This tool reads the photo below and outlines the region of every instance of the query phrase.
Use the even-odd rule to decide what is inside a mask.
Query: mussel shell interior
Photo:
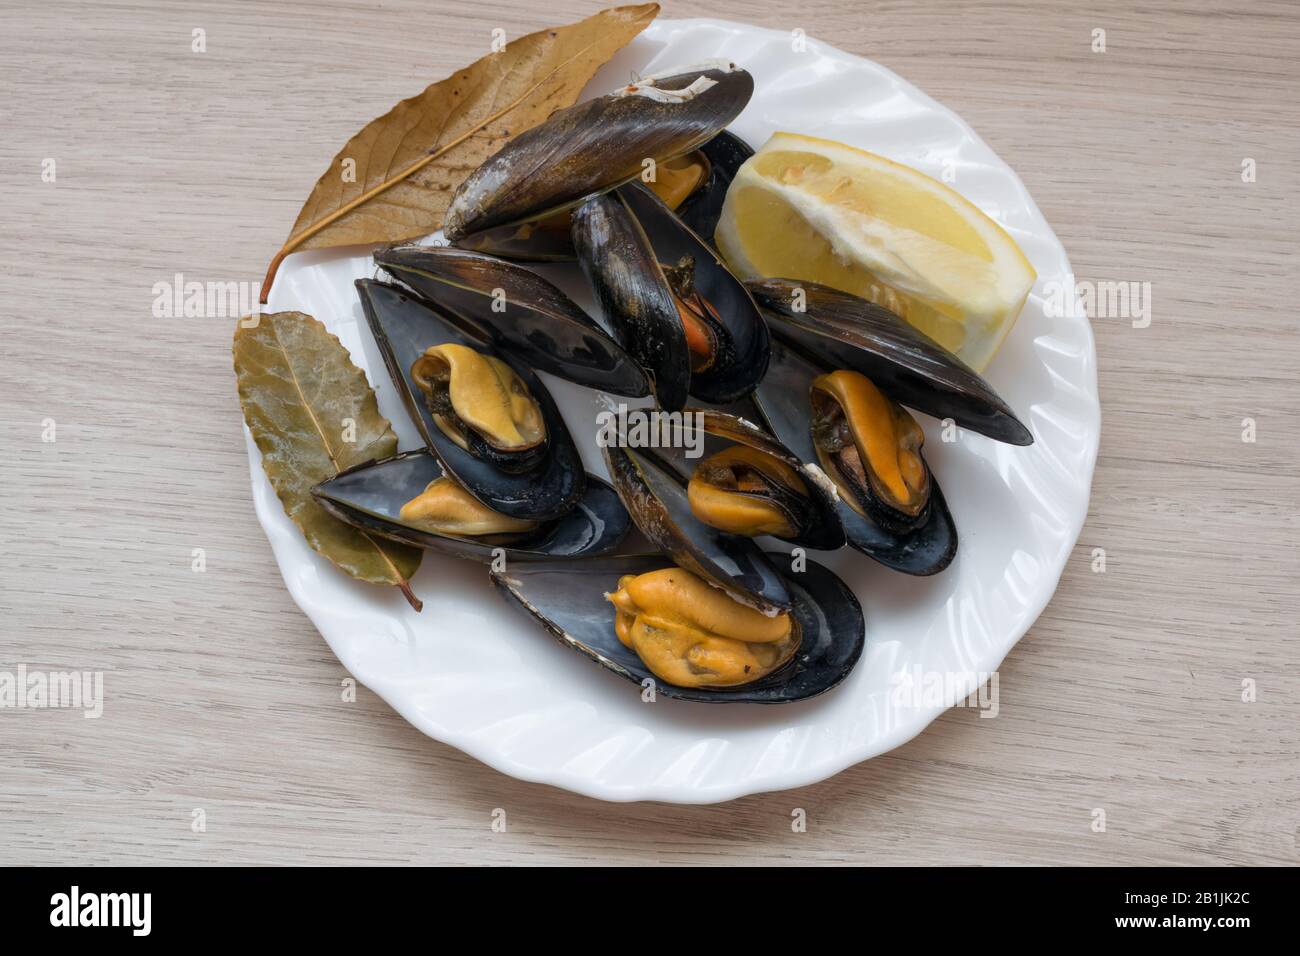
[[[745,286],[731,273],[712,248],[671,212],[654,194],[637,182],[619,188],[616,192],[642,227],[659,262],[674,265],[684,256],[693,257],[695,264],[694,284],[700,293],[716,310],[729,340],[726,352],[711,368],[690,376],[690,394],[703,401],[714,404],[732,402],[752,392],[766,372],[768,360],[768,327]]]
[[[653,681],[657,694],[676,699],[714,703],[787,703],[817,696],[842,682],[860,658],[865,644],[865,627],[861,606],[852,592],[833,572],[809,559],[803,571],[786,576],[794,615],[802,633],[801,645],[791,663],[758,682],[728,689],[685,688],[659,681],[632,650],[621,644],[614,630],[615,608],[603,595],[615,591],[620,577],[671,566],[672,560],[660,555],[614,556],[594,561],[579,561],[563,566],[519,563],[491,574],[492,582],[546,628],[557,640],[638,685]],[[773,552],[771,561],[788,564],[790,556]]]
[[[542,521],[559,517],[577,504],[585,492],[586,474],[565,423],[549,392],[531,369],[504,352],[496,351],[475,325],[442,313],[406,290],[384,283],[363,279],[356,282],[363,309],[392,378],[408,410],[430,449],[438,456],[447,472],[475,497],[494,510],[511,517]],[[540,408],[546,424],[549,450],[536,470],[511,475],[461,448],[438,427],[410,373],[411,365],[431,344],[458,343],[494,356],[509,364],[524,382]]]
[[[700,148],[710,162],[710,175],[704,184],[687,198],[675,211],[678,217],[700,237],[711,244],[725,199],[726,193],[738,170],[754,153],[753,149],[735,134],[724,130]]]
[[[931,575],[943,570],[950,564],[957,550],[958,538],[956,528],[936,477],[930,475],[931,499],[928,519],[923,525],[903,535],[890,532],[852,508],[841,497],[837,509],[849,545],[888,567],[911,575]],[[809,387],[813,379],[827,370],[819,367],[808,358],[792,349],[778,337],[772,337],[770,370],[754,396],[757,408],[775,435],[797,457],[806,461],[818,461],[810,426]]]
[[[575,203],[556,211],[547,217],[489,228],[458,238],[454,246],[469,251],[474,251],[517,262],[540,263],[571,262],[576,254],[569,232],[569,215],[588,197],[584,197]]]
[[[401,506],[423,492],[429,483],[445,474],[436,457],[427,451],[416,451],[352,468],[314,487],[313,496],[330,513],[359,528],[409,545],[490,563],[497,548],[502,548],[508,556],[537,560],[593,556],[608,553],[620,544],[630,526],[630,519],[612,487],[598,478],[588,476],[586,493],[578,505],[559,518],[505,541],[499,536],[480,537],[439,534],[411,526],[400,517]]]
[[[866,375],[897,402],[940,419],[951,418],[956,423],[997,440],[1016,445],[1032,444],[1033,436],[1005,402],[982,377],[953,354],[890,311],[851,294],[817,284],[784,279],[766,279],[745,284],[772,324],[773,333],[784,336],[829,367],[851,369]],[[805,311],[793,308],[795,289],[803,289]]]
[[[559,288],[527,268],[480,253],[446,247],[403,246],[376,251],[375,260],[387,272],[442,309],[483,326],[497,344],[506,347],[535,368],[581,385],[632,398],[649,394],[649,382],[637,361]],[[494,311],[496,289],[502,293],[502,310]]]
[[[603,451],[611,479],[635,525],[655,545],[683,567],[701,575],[742,601],[768,613],[790,609],[791,596],[780,573],[752,539],[721,532],[697,520],[690,510],[685,483],[680,474],[664,460],[642,449],[606,447]]]

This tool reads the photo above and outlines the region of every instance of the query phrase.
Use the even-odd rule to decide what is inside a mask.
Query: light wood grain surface
[[[68,711],[0,710],[0,862],[185,863],[590,863],[1290,863],[1300,861],[1298,517],[1296,251],[1300,162],[1300,16],[1294,3],[1096,3],[666,1],[664,16],[717,16],[806,33],[887,65],[963,115],[1022,177],[1067,248],[1080,279],[1150,281],[1155,302],[1150,327],[1095,318],[1104,424],[1090,517],[1052,604],[1001,668],[999,718],[954,709],[910,744],[812,787],[703,808],[605,804],[505,777],[415,730],[363,688],[354,704],[339,700],[343,669],[286,592],[252,508],[226,319],[153,319],[151,286],[179,272],[202,281],[257,280],[324,164],[363,121],[485,51],[495,26],[514,36],[592,13],[595,2],[457,3],[450,0],[0,3],[0,324],[3,328],[0,667],[104,670],[107,703],[99,721]],[[509,831],[491,832],[493,808],[507,810]],[[791,832],[794,807],[808,811],[807,833]],[[191,572],[192,548],[205,549],[207,572]],[[206,30],[207,52],[191,52],[193,28]],[[1093,29],[1106,30],[1106,53],[1092,52]],[[1257,441],[1242,442],[1243,418],[1256,421]],[[1104,575],[1090,569],[1096,547],[1108,555]],[[1244,158],[1256,160],[1256,182],[1241,181]],[[1106,810],[1106,833],[1092,832],[1094,809]],[[44,159],[56,160],[56,182],[41,179]],[[1242,701],[1244,679],[1254,680],[1258,699]],[[205,811],[206,832],[191,828],[193,810]]]

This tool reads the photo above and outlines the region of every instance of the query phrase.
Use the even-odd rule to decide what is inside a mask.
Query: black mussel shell
[[[576,561],[565,565],[514,563],[507,570],[490,574],[494,584],[564,644],[638,685],[654,684],[657,695],[683,700],[714,703],[787,703],[814,697],[835,687],[848,675],[860,658],[865,645],[865,627],[861,607],[852,591],[831,571],[810,559],[803,570],[786,575],[794,615],[802,633],[802,642],[791,663],[753,684],[724,689],[685,688],[660,682],[633,650],[622,645],[615,632],[615,607],[603,596],[616,590],[620,576],[644,573],[673,565],[664,555],[614,556],[594,561]],[[772,554],[773,561],[788,562],[788,555]]]
[[[775,331],[829,367],[851,369],[866,375],[897,402],[940,419],[949,419],[993,439],[1016,445],[1032,445],[1033,435],[984,379],[952,353],[890,311],[851,294],[814,283],[783,279],[766,279],[745,283]],[[803,311],[796,309],[796,289],[803,289]]]
[[[710,173],[706,181],[675,210],[678,217],[698,235],[711,244],[727,191],[738,169],[754,154],[754,150],[733,133],[724,130],[700,148],[710,163]]]
[[[946,568],[956,554],[958,539],[956,528],[936,477],[931,472],[928,517],[918,528],[902,533],[891,532],[855,511],[841,498],[837,508],[849,545],[890,568],[912,575],[932,575]],[[799,459],[814,463],[818,461],[810,428],[809,386],[814,379],[827,370],[788,346],[780,337],[774,337],[771,344],[771,361],[767,375],[754,395],[758,410],[773,433]]]
[[[397,246],[375,252],[375,259],[387,272],[440,308],[485,327],[497,345],[513,352],[531,366],[577,384],[624,396],[639,397],[649,393],[649,383],[639,364],[616,341],[561,290],[527,268],[482,253],[446,247]]]
[[[472,234],[533,219],[567,208],[593,195],[641,175],[645,159],[666,160],[697,149],[732,122],[750,100],[754,81],[747,72],[732,65],[685,70],[673,76],[648,78],[614,93],[554,112],[547,120],[517,135],[467,177],[453,197],[443,224],[446,238],[455,242]],[[658,91],[683,91],[694,85],[713,84],[692,96],[661,98]]]
[[[779,572],[752,539],[721,532],[697,520],[690,510],[684,478],[673,466],[647,450],[606,445],[602,450],[613,485],[635,525],[657,547],[673,558],[680,566],[695,573],[727,591],[738,600],[768,614],[790,609],[791,596]]]
[[[887,567],[905,573],[920,576],[937,574],[947,568],[955,556],[958,542],[956,528],[941,489],[933,478],[929,505],[930,515],[925,524],[908,533],[896,534],[868,518],[863,517],[843,503],[841,515],[849,545]]]
[[[639,184],[630,184],[584,203],[573,215],[573,239],[579,260],[607,320],[627,349],[637,356],[654,380],[656,396],[662,409],[679,410],[687,394],[714,405],[732,402],[751,393],[767,369],[768,335],[766,323],[742,283],[732,275],[714,251],[648,190]],[[717,352],[708,368],[692,373],[684,329],[664,266],[675,267],[683,261],[693,263],[693,288],[715,309],[718,321]]]
[[[479,327],[444,313],[400,287],[363,278],[355,282],[364,312],[392,378],[408,410],[430,449],[437,455],[448,474],[490,509],[514,518],[542,521],[556,519],[578,504],[585,492],[586,476],[581,460],[553,398],[532,370],[506,352],[495,350]],[[547,450],[535,470],[511,474],[457,446],[435,423],[421,392],[411,379],[410,367],[429,345],[457,342],[503,360],[519,375],[540,407],[547,430]]]
[[[658,406],[671,412],[683,408],[691,385],[690,359],[685,332],[666,278],[643,229],[616,192],[593,197],[572,213],[572,237],[578,259],[604,316],[620,342],[650,376]]]
[[[798,536],[787,539],[790,543],[819,550],[835,550],[847,544],[832,483],[819,468],[811,469],[783,444],[755,423],[742,417],[717,410],[688,408],[683,413],[683,419],[691,429],[696,415],[700,416],[703,432],[708,436],[723,441],[706,443],[704,455],[710,455],[734,444],[744,445],[778,459],[798,472],[808,490],[815,521]],[[673,468],[688,481],[700,459],[687,458],[682,449],[658,449],[659,457]]]
[[[401,506],[421,494],[429,483],[445,474],[435,455],[423,449],[351,468],[311,489],[314,497],[329,513],[359,528],[405,544],[483,562],[491,562],[498,547],[510,558],[541,560],[595,556],[613,551],[621,542],[630,526],[630,520],[611,485],[589,474],[585,494],[580,502],[564,515],[527,532],[509,535],[481,536],[444,535],[413,527],[400,519]]]
[[[571,262],[575,257],[570,231],[571,207],[549,216],[485,230],[457,239],[453,247],[478,252],[511,261],[531,263],[548,263]]]
[[[767,371],[769,331],[762,315],[743,284],[731,272],[715,251],[668,209],[656,195],[637,182],[620,188],[617,193],[642,227],[659,261],[672,265],[687,257],[694,261],[694,287],[717,311],[725,333],[721,354],[707,370],[690,376],[690,395],[710,404],[726,404],[751,393]]]

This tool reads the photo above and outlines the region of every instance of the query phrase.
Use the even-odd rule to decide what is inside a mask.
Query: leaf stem
[[[417,613],[422,612],[423,607],[423,603],[414,593],[410,586],[409,581],[403,579],[397,586],[410,605]]]

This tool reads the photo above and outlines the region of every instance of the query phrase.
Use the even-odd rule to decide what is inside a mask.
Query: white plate
[[[994,671],[1050,599],[1085,518],[1099,435],[1094,344],[1083,317],[1048,318],[1043,290],[1074,281],[1065,252],[1018,178],[961,119],[888,70],[810,39],[802,52],[786,33],[715,20],[657,21],[596,76],[587,95],[611,90],[631,76],[715,57],[729,58],[753,72],[757,92],[732,129],[757,148],[776,129],[813,134],[867,148],[937,177],[953,169],[955,187],[1008,229],[1040,276],[1028,305],[986,376],[1035,434],[1033,447],[1009,447],[968,432],[952,443],[940,442],[937,423],[927,420],[927,453],[959,527],[960,550],[951,568],[931,579],[917,579],[890,572],[850,549],[819,557],[855,589],[865,609],[868,648],[846,683],[819,699],[783,706],[642,703],[637,687],[565,649],[490,590],[484,567],[429,553],[413,583],[426,608],[414,614],[396,590],[354,582],[311,551],[284,513],[248,441],[256,508],[291,594],[348,670],[421,730],[509,774],[606,799],[703,803],[812,783],[908,741],[944,710],[943,701],[916,701],[896,692],[900,674],[952,676],[973,690],[978,675]],[[366,371],[405,449],[419,445],[367,330],[351,283],[375,272],[369,255],[312,252],[286,261],[271,298],[271,310],[300,309],[323,320]],[[591,471],[605,474],[592,436],[597,395],[547,377]]]

